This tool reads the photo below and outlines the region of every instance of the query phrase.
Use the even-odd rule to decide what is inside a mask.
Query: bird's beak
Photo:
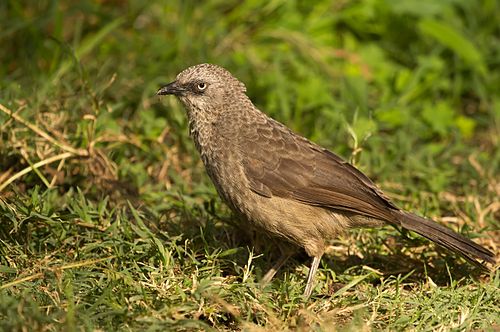
[[[178,84],[176,80],[162,87],[158,90],[156,94],[159,95],[179,95],[183,94],[186,90],[186,89]]]

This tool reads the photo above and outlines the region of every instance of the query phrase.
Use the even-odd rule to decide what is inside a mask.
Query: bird
[[[351,164],[332,152],[303,137],[259,110],[246,95],[246,86],[222,66],[204,63],[189,67],[178,74],[174,81],[163,86],[157,91],[157,95],[174,95],[180,100],[187,112],[189,131],[207,172],[221,198],[241,219],[245,224],[261,233],[278,239],[294,248],[303,248],[312,259],[303,296],[307,299],[311,296],[315,282],[315,276],[329,240],[354,227],[380,227],[388,224],[415,232],[432,241],[463,256],[467,260],[487,270],[487,263],[495,263],[493,252],[444,226],[431,220],[400,209],[364,174]],[[262,279],[263,283],[268,283],[293,254],[294,250],[283,250],[280,257]]]

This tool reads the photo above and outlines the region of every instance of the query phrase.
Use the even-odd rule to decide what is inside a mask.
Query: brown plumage
[[[188,68],[179,74],[177,80],[159,89],[158,95],[172,94],[177,96],[187,109],[191,134],[208,173],[220,195],[230,207],[254,227],[303,248],[313,259],[304,295],[309,296],[312,290],[314,276],[326,246],[325,241],[352,227],[373,227],[388,224],[397,225],[415,232],[437,243],[462,255],[468,260],[483,267],[482,261],[494,263],[494,255],[490,251],[457,233],[432,221],[401,210],[366,176],[350,164],[331,152],[294,133],[282,124],[272,119],[257,109],[245,94],[246,87],[223,68],[209,64],[202,64]],[[264,281],[268,282],[291,255],[285,252],[282,257],[264,277]]]

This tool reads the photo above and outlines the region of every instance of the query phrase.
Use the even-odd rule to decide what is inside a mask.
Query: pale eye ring
[[[197,89],[200,91],[204,91],[206,89],[207,85],[206,83],[202,82],[201,82],[197,84]]]

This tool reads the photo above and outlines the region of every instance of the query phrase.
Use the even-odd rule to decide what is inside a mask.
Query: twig
[[[108,257],[98,259],[75,262],[60,266],[52,267],[48,267],[47,270],[54,272],[75,268],[91,265],[107,260],[117,257],[113,255]],[[0,286],[0,290],[6,289],[24,282],[29,281],[40,278],[44,276],[44,272],[40,272],[35,274],[15,280],[11,282],[4,284]]]
[[[33,170],[50,163],[60,160],[66,159],[75,156],[74,154],[69,152],[66,152],[49,158],[38,162],[26,168],[15,174],[8,179],[4,182],[0,184],[0,192],[11,183],[17,179],[28,173]]]
[[[8,115],[18,122],[24,125],[43,138],[59,147],[63,150],[75,155],[85,157],[83,156],[88,156],[88,151],[84,149],[76,149],[64,143],[58,141],[48,134],[41,129],[37,126],[27,121],[1,104],[0,105],[0,110]]]
[[[64,167],[65,159],[62,159],[59,164],[57,168],[57,170],[52,179],[50,183],[50,188],[54,187],[55,184],[57,180],[58,174],[62,169],[63,165]]]

